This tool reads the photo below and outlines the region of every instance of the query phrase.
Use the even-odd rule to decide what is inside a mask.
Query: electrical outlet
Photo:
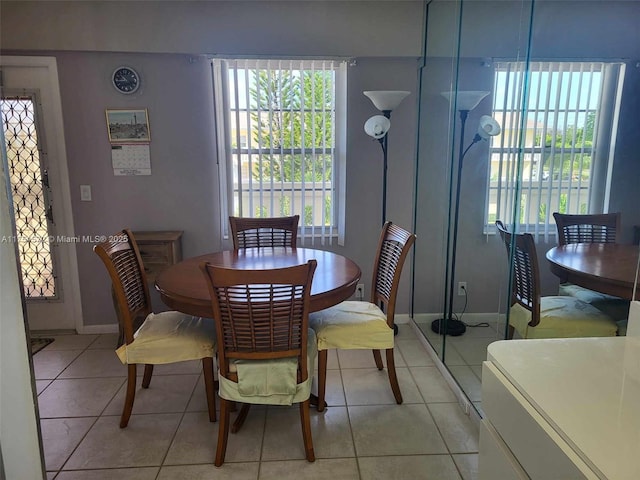
[[[355,295],[357,300],[362,301],[364,298],[364,284],[360,283],[361,284],[357,284]]]
[[[465,282],[458,282],[458,295],[461,296],[465,296],[467,293],[467,283]]]

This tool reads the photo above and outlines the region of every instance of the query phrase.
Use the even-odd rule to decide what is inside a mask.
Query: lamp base
[[[447,320],[446,325],[446,332],[443,332],[444,328],[441,328],[441,325],[444,319],[435,319],[431,324],[431,328],[433,332],[443,335],[444,333],[450,336],[459,336],[465,333],[466,329],[466,325],[460,320],[452,319]]]

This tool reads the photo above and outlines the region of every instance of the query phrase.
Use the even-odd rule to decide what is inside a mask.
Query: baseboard
[[[470,417],[476,427],[479,429],[481,418],[479,414],[445,365],[439,357],[437,353],[413,319],[409,323],[421,343],[432,358],[436,367],[443,376],[449,387],[450,387],[457,399],[460,407],[463,412]],[[438,314],[425,314],[434,316],[431,320],[438,318]],[[492,314],[494,319],[496,314]]]
[[[80,327],[79,334],[106,334],[119,333],[119,329],[117,324],[104,324],[100,325],[84,325]]]
[[[484,313],[465,313],[461,318],[467,323],[474,323],[487,322],[489,323],[504,322],[506,317],[505,314],[499,314],[495,312],[488,312]],[[412,318],[409,314],[405,316],[411,319],[417,323],[426,323],[442,317],[442,313],[419,313],[421,314],[415,314]],[[453,317],[460,319],[460,315],[457,314]]]

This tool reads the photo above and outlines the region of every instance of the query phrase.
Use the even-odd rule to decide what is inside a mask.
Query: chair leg
[[[300,414],[303,438],[306,458],[309,462],[314,462],[315,458],[312,437],[310,422],[310,414],[309,410],[310,402],[308,398],[306,401],[300,403]]]
[[[127,427],[131,414],[135,397],[136,387],[136,364],[128,364],[128,371],[127,388],[124,406],[120,422],[120,428],[124,428]]]
[[[231,427],[231,433],[237,433],[240,429],[244,423],[248,415],[251,405],[249,404],[242,404],[241,409],[237,416],[235,421]]]
[[[400,404],[404,401],[403,400],[398,381],[396,374],[394,358],[394,349],[393,348],[389,349],[386,349],[386,353],[387,367],[389,379],[394,396],[397,403]]]
[[[227,400],[220,398],[220,417],[218,435],[218,441],[214,465],[218,467],[222,466],[225,457],[227,444],[229,429],[229,417],[230,419],[229,403]]]
[[[318,395],[317,404],[316,408],[318,412],[322,412],[326,405],[325,401],[326,385],[327,366],[328,356],[328,350],[318,350]]]
[[[144,374],[143,375],[142,388],[146,388],[145,389],[149,387],[152,376],[154,365],[150,364],[145,364]]]
[[[203,371],[209,418],[210,422],[216,422],[216,411],[215,392],[213,370],[213,358],[208,357],[202,359],[203,365]]]
[[[381,355],[380,350],[372,350],[375,362],[378,369],[378,370],[382,370],[383,369],[383,365]]]

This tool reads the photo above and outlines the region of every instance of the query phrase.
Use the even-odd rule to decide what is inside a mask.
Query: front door
[[[28,323],[31,330],[81,330],[82,325],[77,264],[73,230],[57,73],[55,59],[48,57],[1,57],[0,62],[2,84],[0,100],[4,143],[6,149],[16,238],[2,238],[3,243],[17,243],[21,270],[21,284],[27,304]]]

